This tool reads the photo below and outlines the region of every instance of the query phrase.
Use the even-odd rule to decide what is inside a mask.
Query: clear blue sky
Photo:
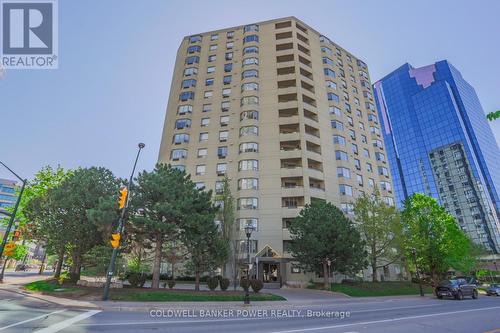
[[[229,1],[197,1],[198,8],[192,10],[194,1],[59,0],[59,41],[60,65],[58,70],[36,71],[9,70],[0,82],[0,158],[23,176],[30,177],[43,166],[60,164],[66,168],[97,165],[108,167],[118,176],[128,177],[138,141],[143,141],[147,145],[139,164],[140,169],[152,169],[157,158],[176,51],[183,36],[206,31],[286,16],[296,16],[366,61],[370,68],[371,77],[375,81],[406,62],[418,67],[443,59],[449,59],[475,88],[486,112],[500,109],[500,27],[498,20],[500,1],[493,0],[475,1],[399,1],[279,1],[275,0]],[[500,139],[500,119],[492,127],[499,143]],[[4,171],[0,171],[0,177],[9,177]]]

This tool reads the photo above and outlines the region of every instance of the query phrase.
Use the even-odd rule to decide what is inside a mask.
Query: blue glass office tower
[[[460,72],[447,61],[442,61],[420,68],[414,68],[409,64],[405,64],[374,84],[374,90],[394,183],[397,201],[400,206],[405,198],[416,192],[425,193],[434,197],[455,217],[460,226],[476,243],[481,244],[491,251],[500,253],[500,152],[476,93],[472,86],[465,81]]]

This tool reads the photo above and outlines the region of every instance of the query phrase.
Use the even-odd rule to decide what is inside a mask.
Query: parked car
[[[486,292],[488,296],[497,295],[495,296],[500,296],[500,284],[492,284],[487,288]]]
[[[25,264],[19,264],[15,267],[15,271],[27,271],[29,270],[29,266]]]
[[[469,283],[465,278],[454,278],[456,279],[445,280],[440,282],[436,288],[435,291],[437,298],[441,299],[444,297],[454,297],[455,299],[462,300],[465,296],[470,296],[474,299],[478,299],[478,294],[477,285],[473,283]]]

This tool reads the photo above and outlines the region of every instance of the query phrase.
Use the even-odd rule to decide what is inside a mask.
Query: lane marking
[[[90,310],[92,311],[88,311],[76,316],[55,324],[47,327],[40,330],[35,331],[35,333],[54,333],[66,328],[74,324],[75,323],[88,318],[98,313],[103,312],[100,310]]]
[[[294,330],[273,331],[270,333],[290,333],[310,331],[314,331],[347,327],[353,326],[366,325],[391,322],[415,319],[431,317],[451,314],[455,314],[471,312],[482,311],[487,310],[500,309],[500,305],[495,307],[480,308],[465,310],[436,313],[424,315],[410,316],[395,318],[379,320],[359,322],[355,323],[336,325],[327,326],[311,328],[306,328]]]
[[[58,313],[65,312],[66,310],[64,309],[62,310],[60,310],[45,314],[35,317],[19,322],[13,324],[7,325],[9,326],[0,327],[0,331],[16,326],[21,325],[25,323],[40,319]]]

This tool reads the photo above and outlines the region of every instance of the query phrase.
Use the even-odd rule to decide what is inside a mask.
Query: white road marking
[[[306,328],[294,330],[276,331],[270,333],[293,333],[298,332],[313,331],[339,328],[353,326],[374,324],[381,323],[400,321],[423,318],[445,315],[471,312],[489,310],[500,309],[500,305],[495,307],[480,308],[465,310],[455,311],[436,313],[423,315],[411,316],[395,318],[379,320],[361,322],[346,324],[326,326],[320,327],[310,328]]]
[[[88,311],[76,316],[55,324],[37,331],[34,333],[53,333],[57,332],[74,324],[75,323],[90,317],[96,314],[101,312],[101,310],[90,310],[92,311]]]
[[[45,314],[35,317],[19,322],[13,324],[7,325],[9,326],[0,327],[0,331],[16,326],[21,325],[25,323],[40,319],[54,314],[59,313],[66,311],[66,310],[62,309],[64,310],[60,310]]]

